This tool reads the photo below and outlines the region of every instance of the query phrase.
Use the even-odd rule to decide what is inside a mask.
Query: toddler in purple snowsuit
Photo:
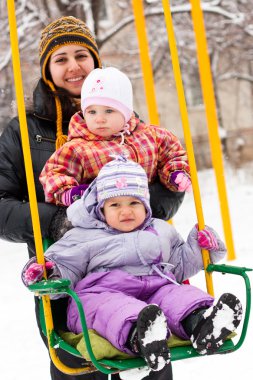
[[[67,210],[68,217],[74,228],[69,231],[46,251],[46,264],[49,278],[69,278],[85,309],[88,328],[95,330],[121,351],[138,354],[144,357],[151,370],[161,370],[169,361],[170,356],[166,341],[171,332],[184,339],[191,339],[194,348],[200,353],[212,354],[221,346],[228,335],[239,325],[242,314],[241,302],[233,295],[228,293],[222,295],[215,305],[212,297],[205,292],[193,286],[182,284],[184,280],[196,274],[203,268],[201,248],[209,249],[212,262],[216,262],[225,256],[226,248],[215,231],[208,227],[201,231],[194,226],[185,242],[172,225],[162,220],[152,218],[149,200],[148,183],[146,173],[139,164],[120,156],[105,165],[81,198],[72,204]],[[22,274],[23,282],[28,285],[42,279],[42,269],[32,258],[25,267]],[[68,326],[70,331],[78,333],[82,332],[79,316],[75,303],[70,299],[68,310]]]

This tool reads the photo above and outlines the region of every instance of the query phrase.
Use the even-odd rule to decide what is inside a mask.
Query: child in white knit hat
[[[227,337],[240,323],[242,316],[242,307],[238,298],[230,293],[223,294],[216,303],[210,295],[194,286],[182,284],[183,280],[192,276],[203,269],[201,248],[209,249],[212,262],[220,261],[226,255],[226,248],[214,230],[207,226],[199,232],[196,225],[190,232],[187,241],[183,240],[173,226],[162,220],[152,218],[149,200],[149,193],[147,176],[141,165],[120,156],[105,165],[80,199],[73,203],[67,210],[68,217],[74,227],[46,251],[46,267],[49,279],[68,278],[84,306],[88,328],[96,331],[122,352],[143,356],[151,371],[160,371],[169,364],[170,356],[166,341],[171,332],[184,339],[190,339],[194,348],[201,354],[214,354]],[[34,257],[24,268],[22,277],[26,286],[42,279],[43,273],[43,266],[34,262]],[[68,329],[77,334],[83,331],[75,302],[70,300],[68,311]]]
[[[109,67],[104,69],[95,69],[88,76],[84,82],[81,94],[81,111],[75,114],[70,121],[68,138],[68,142],[53,154],[46,164],[40,176],[40,180],[44,189],[46,201],[59,205],[68,206],[75,200],[82,195],[88,184],[97,176],[100,169],[111,159],[109,154],[125,154],[132,160],[139,163],[147,173],[149,184],[161,183],[163,188],[168,190],[168,202],[172,192],[180,193],[191,190],[191,185],[187,155],[180,142],[173,134],[166,129],[152,125],[147,125],[140,121],[133,111],[133,94],[131,82],[127,76],[116,68]],[[150,205],[159,204],[160,193],[154,195],[155,200]],[[172,212],[162,216],[160,217],[166,219],[172,216]],[[154,213],[157,218],[161,216]]]

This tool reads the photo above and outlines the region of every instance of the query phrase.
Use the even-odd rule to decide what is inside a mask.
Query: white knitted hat
[[[99,105],[108,106],[114,108],[123,114],[126,123],[129,121],[133,112],[133,96],[132,85],[128,77],[124,73],[112,67],[102,69],[98,68],[94,70],[88,75],[83,84],[81,92],[81,108],[84,115],[86,108],[92,105]]]

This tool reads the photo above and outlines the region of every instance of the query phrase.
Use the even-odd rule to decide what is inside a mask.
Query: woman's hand
[[[190,178],[182,171],[176,171],[172,173],[171,176],[170,182],[175,186],[176,186],[179,192],[191,192],[192,190],[192,186]]]
[[[82,185],[75,186],[72,188],[67,190],[60,195],[61,197],[61,203],[66,206],[68,206],[70,205],[78,199],[82,198],[81,197],[84,193],[87,188],[88,188],[89,184],[80,184]]]

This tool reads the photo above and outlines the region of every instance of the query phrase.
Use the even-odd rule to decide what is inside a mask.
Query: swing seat
[[[94,371],[97,370],[107,374],[114,373],[121,371],[145,366],[146,364],[143,358],[137,357],[126,359],[105,359],[97,360],[92,348],[86,323],[83,307],[79,298],[75,292],[70,287],[70,281],[66,279],[61,279],[57,280],[45,280],[29,286],[29,288],[36,296],[40,296],[56,294],[66,294],[72,297],[76,303],[80,317],[83,330],[83,336],[91,362],[86,361],[90,367],[91,363],[94,367]],[[223,265],[210,264],[207,269],[208,272],[219,272],[223,274],[227,273],[241,276],[244,279],[246,292],[246,305],[242,331],[239,339],[236,345],[231,339],[226,340],[217,352],[219,354],[229,353],[234,351],[241,347],[246,335],[249,320],[251,301],[251,289],[247,271],[253,271],[249,268]],[[52,348],[60,348],[71,354],[81,358],[84,358],[79,351],[60,336],[58,332],[54,329],[49,337],[49,341]],[[171,361],[204,356],[197,353],[195,349],[189,343],[184,346],[171,347]],[[40,315],[41,324],[44,334],[46,335],[45,321],[43,307],[41,302]]]

